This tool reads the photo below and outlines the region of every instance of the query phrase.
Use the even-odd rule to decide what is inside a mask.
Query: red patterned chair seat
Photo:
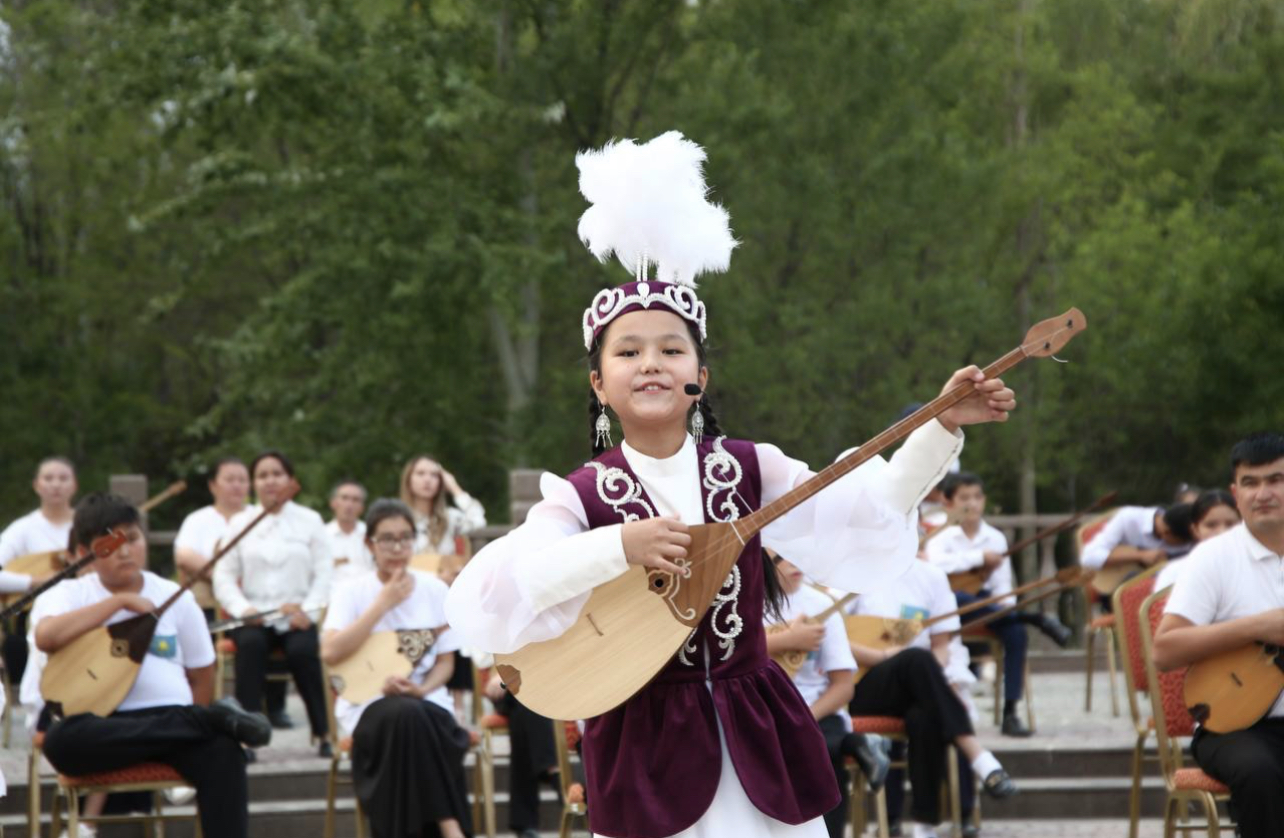
[[[1111,628],[1115,626],[1116,619],[1114,614],[1104,614],[1092,620],[1088,627],[1092,630]]]
[[[480,727],[489,730],[502,730],[508,728],[508,717],[495,713],[484,715],[480,721]]]
[[[905,734],[905,722],[901,717],[881,716],[853,716],[852,720],[854,732],[886,735]]]
[[[1181,768],[1174,772],[1173,777],[1175,788],[1179,790],[1205,791],[1216,794],[1229,794],[1229,788],[1207,774],[1201,768]]]
[[[171,766],[159,763],[144,763],[115,771],[101,772],[77,776],[59,775],[60,784],[69,788],[73,788],[135,784],[172,783],[185,784],[186,780]]]

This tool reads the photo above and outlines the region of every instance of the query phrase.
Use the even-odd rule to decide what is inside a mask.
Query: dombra
[[[1088,515],[1113,503],[1117,496],[1117,491],[1111,491],[1098,499],[1090,506],[1073,514],[1064,520],[1029,537],[1012,546],[1002,555],[1006,558],[1013,556],[1032,545],[1066,530]],[[992,572],[983,567],[952,573],[948,575],[952,591],[975,595],[983,588]],[[1095,589],[1100,581],[1100,570],[1092,579],[1092,585]]]
[[[404,629],[372,632],[356,651],[339,663],[329,666],[330,684],[336,693],[353,704],[362,704],[383,694],[383,686],[389,677],[408,677],[419,662],[433,647],[437,638],[446,626],[433,629]]]
[[[761,529],[975,392],[972,382],[966,382],[949,390],[782,497],[738,521],[693,526],[686,564],[691,575],[684,577],[632,565],[624,574],[594,589],[571,627],[557,638],[529,644],[509,654],[496,654],[497,670],[510,693],[535,712],[553,719],[588,719],[612,710],[642,689],[664,667],[703,618],[745,546]],[[1027,358],[1052,356],[1087,325],[1082,312],[1072,308],[1061,316],[1045,320],[1030,329],[1023,343],[984,369],[986,379],[996,378]]]
[[[1284,650],[1272,644],[1255,643],[1213,656],[1191,666],[1184,679],[1184,699],[1190,715],[1206,729],[1215,733],[1227,733],[1249,728],[1266,715],[1284,690]]]
[[[1078,567],[1069,567],[1052,576],[1030,582],[1010,592],[979,600],[950,612],[925,620],[882,617],[874,615],[850,615],[844,618],[848,639],[851,644],[878,650],[907,646],[923,631],[943,621],[981,609],[1004,599],[1056,583],[1050,589],[986,615],[980,619],[967,623],[964,628],[978,627],[1007,615],[1026,605],[1039,601],[1090,581],[1093,573]],[[859,682],[868,670],[867,666],[856,671],[854,681]],[[950,633],[961,633],[962,628]]]
[[[791,679],[795,676],[807,657],[808,653],[800,650],[792,649],[771,655]],[[848,594],[818,614],[805,617],[804,622],[808,624],[814,624],[823,623],[832,615],[839,612],[848,602],[855,598],[858,594]],[[783,632],[789,628],[788,624],[780,623],[771,625],[767,629],[768,634]]]

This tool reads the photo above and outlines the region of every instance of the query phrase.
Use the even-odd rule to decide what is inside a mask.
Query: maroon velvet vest
[[[794,684],[767,655],[765,646],[763,568],[760,542],[756,535],[746,546],[698,628],[651,683],[618,708],[586,722],[583,746],[591,831],[616,838],[664,838],[690,827],[708,810],[718,786],[722,765],[717,723],[721,720],[735,772],[750,801],[764,814],[791,825],[810,821],[835,807],[841,800],[822,734]],[[737,520],[760,507],[761,479],[754,443],[722,438],[698,445],[703,505],[707,522]],[[656,509],[619,448],[613,448],[569,476],[583,504],[591,528],[655,516]]]

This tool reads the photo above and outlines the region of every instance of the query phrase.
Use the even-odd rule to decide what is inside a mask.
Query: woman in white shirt
[[[189,514],[183,521],[174,540],[175,563],[187,579],[202,571],[218,549],[219,544],[228,542],[229,525],[232,519],[246,509],[250,486],[249,472],[245,464],[238,457],[224,457],[216,462],[207,484],[214,503]],[[193,593],[202,609],[212,609],[214,604],[209,582],[205,581],[193,586]]]
[[[410,508],[394,500],[376,500],[366,519],[367,543],[377,566],[336,590],[325,621],[322,654],[328,664],[338,663],[356,654],[372,633],[402,629],[433,629],[434,640],[407,677],[389,676],[382,686],[382,696],[357,706],[341,698],[336,699],[335,717],[345,733],[353,737],[353,772],[356,794],[370,819],[374,838],[407,838],[431,833],[435,825],[443,838],[462,838],[471,831],[463,761],[469,747],[469,734],[456,723],[446,685],[453,670],[458,643],[453,632],[446,628],[444,604],[448,588],[438,577],[408,568],[417,529]]]
[[[270,652],[283,648],[287,664],[306,709],[314,737],[320,740],[319,751],[324,757],[330,753],[317,633],[313,619],[321,614],[328,600],[332,567],[329,540],[319,513],[288,501],[251,531],[215,566],[213,591],[221,607],[232,617],[243,618],[269,612],[278,612],[263,623],[243,626],[230,633],[236,645],[236,697],[251,711],[261,710]],[[257,499],[263,507],[272,507],[287,489],[294,476],[294,468],[281,452],[267,451],[254,458],[250,470]],[[236,536],[259,512],[248,508],[229,522],[229,533]]]
[[[436,460],[426,455],[420,455],[409,460],[403,468],[400,484],[401,501],[411,509],[415,521],[417,536],[414,553],[431,552],[444,555],[457,553],[456,539],[486,525],[484,508],[478,501],[463,490],[454,476],[443,468]],[[453,507],[447,501],[447,495],[455,502]]]

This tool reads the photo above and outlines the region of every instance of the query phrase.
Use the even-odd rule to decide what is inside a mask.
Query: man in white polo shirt
[[[1259,642],[1284,646],[1284,434],[1271,432],[1251,435],[1232,448],[1232,490],[1244,523],[1198,545],[1186,561],[1188,567],[1176,583],[1156,635],[1153,658],[1162,670],[1190,665],[1217,654]],[[1198,728],[1191,748],[1195,759],[1206,772],[1229,786],[1242,838],[1262,838],[1279,835],[1284,819],[1284,697],[1280,698],[1265,718],[1245,730],[1220,735]]]

